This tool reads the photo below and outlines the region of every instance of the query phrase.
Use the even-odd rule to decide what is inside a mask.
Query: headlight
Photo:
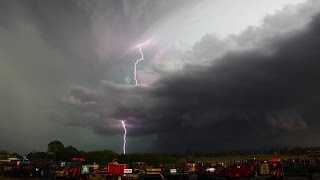
[[[40,170],[38,169],[40,168],[36,168],[36,171]]]

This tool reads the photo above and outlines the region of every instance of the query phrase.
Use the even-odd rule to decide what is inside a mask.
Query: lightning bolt
[[[126,126],[124,121],[121,121],[124,131],[123,140],[123,154],[127,153],[126,152],[125,150],[126,148],[126,132],[127,134],[126,130]]]
[[[135,47],[139,48],[138,49],[141,55],[141,58],[137,60],[136,61],[134,64],[134,74],[135,86],[138,86],[137,73],[137,65],[139,62],[144,60],[144,54],[143,54],[141,46],[150,43],[150,42],[153,38],[153,37],[151,38],[146,41],[142,43]],[[123,154],[127,153],[126,152],[125,150],[126,148],[126,136],[127,132],[125,123],[122,119],[121,122],[124,130],[123,141]]]
[[[137,72],[136,67],[137,69],[137,65],[140,61],[144,60],[144,56],[141,48],[142,44],[140,44],[137,46],[141,55],[141,58],[137,60],[136,61],[134,64],[134,74],[135,86],[139,85],[138,84],[138,82],[136,78],[137,78]]]

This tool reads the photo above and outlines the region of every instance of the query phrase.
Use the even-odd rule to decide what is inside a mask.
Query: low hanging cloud
[[[171,151],[222,150],[237,147],[238,149],[255,148],[263,146],[306,144],[318,145],[316,141],[304,141],[313,137],[319,137],[320,124],[316,122],[320,115],[316,112],[320,104],[320,85],[318,81],[320,74],[319,50],[320,44],[320,16],[313,7],[319,7],[319,3],[311,0],[308,4],[296,9],[292,16],[284,13],[292,13],[292,11],[287,11],[280,12],[272,17],[266,17],[262,26],[256,28],[252,27],[237,36],[231,36],[224,40],[220,40],[216,35],[207,35],[188,52],[176,53],[175,56],[158,55],[170,60],[165,64],[161,64],[161,57],[156,58],[152,68],[162,76],[149,85],[141,86],[121,85],[108,81],[102,81],[96,90],[79,87],[72,88],[69,94],[62,98],[63,104],[72,109],[65,123],[91,128],[97,133],[103,135],[111,135],[123,133],[119,121],[124,119],[128,125],[130,136],[136,136],[156,134],[158,139],[153,142],[152,151]],[[299,16],[307,9],[311,9],[309,15]],[[297,18],[297,23],[285,21],[292,18]],[[282,21],[288,22],[283,26]],[[180,71],[174,72],[174,68]]]

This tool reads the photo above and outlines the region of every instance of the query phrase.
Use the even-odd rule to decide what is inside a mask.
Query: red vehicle
[[[250,160],[245,162],[247,163],[243,164],[240,164],[240,169],[245,169],[243,170],[237,170],[240,171],[247,171],[250,175],[250,170],[252,174],[251,178],[252,177],[256,176],[270,179],[274,179],[279,180],[283,179],[282,163],[280,158],[274,158],[267,161],[262,161]],[[235,173],[236,172],[238,171],[234,169]],[[247,175],[248,179],[249,178],[248,175]],[[243,168],[241,167],[242,165],[243,167]]]
[[[106,176],[106,179],[117,179],[117,177],[121,177],[125,175],[125,169],[129,169],[129,165],[127,164],[118,164],[114,159],[112,162],[108,164],[106,168],[102,169],[99,171],[97,171],[97,174],[101,174],[102,176]]]
[[[119,176],[124,174],[124,169],[128,169],[130,167],[126,164],[119,164],[109,163],[108,166],[108,172],[109,174]]]
[[[270,176],[274,178],[275,179],[283,179],[283,175],[282,166],[281,162],[282,162],[280,158],[273,158],[268,161],[270,172]]]
[[[186,172],[190,174],[196,174],[196,163],[182,163],[181,166],[184,172]]]
[[[8,160],[0,160],[0,174],[4,174],[5,172],[6,170],[7,172],[7,168],[10,167],[10,161]]]
[[[250,179],[255,176],[255,172],[254,167],[243,163],[236,163],[229,166],[229,167],[224,169],[224,176],[227,178],[225,179],[238,178],[246,178]]]

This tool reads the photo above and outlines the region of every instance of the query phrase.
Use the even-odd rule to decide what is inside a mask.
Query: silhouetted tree
[[[72,146],[67,146],[69,147],[65,147],[64,149],[57,152],[56,157],[57,160],[69,161],[71,159],[75,157],[80,157],[80,153],[79,152],[76,148]]]
[[[45,152],[39,152],[33,151],[35,152],[30,152],[27,156],[28,159],[33,160],[43,159],[47,159],[48,154]]]
[[[108,163],[112,161],[112,160],[117,158],[118,156],[118,154],[110,150],[104,150],[100,151],[93,151],[85,153],[82,151],[81,150],[80,155],[84,156],[89,162],[104,163]]]
[[[55,140],[56,141],[51,141],[48,145],[48,154],[52,154],[55,160],[56,160],[56,156],[58,152],[62,151],[64,149],[64,145],[59,141]]]
[[[7,157],[11,154],[9,152],[4,150],[0,150],[0,159],[7,159]]]

